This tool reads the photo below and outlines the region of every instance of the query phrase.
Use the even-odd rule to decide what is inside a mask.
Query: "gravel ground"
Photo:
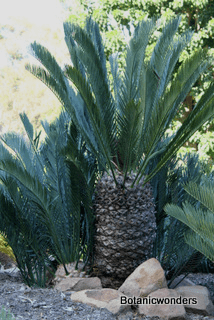
[[[86,320],[157,320],[161,318],[157,317],[138,316],[134,309],[130,312],[116,316],[105,309],[99,309],[88,306],[89,305],[73,302],[70,298],[70,292],[65,293],[59,292],[53,289],[30,288],[24,284],[21,280],[16,278],[15,280],[11,278],[10,280],[0,280],[0,311],[3,305],[6,310],[10,310],[15,317],[16,320],[40,320],[44,319],[53,320],[68,320],[66,319],[79,320],[81,319]],[[214,317],[207,317],[199,315],[187,314],[186,320],[214,320]],[[204,278],[200,282],[209,282],[208,275],[201,278]]]
[[[84,304],[76,303],[72,302],[70,298],[70,293],[65,294],[52,289],[30,288],[22,283],[14,282],[7,280],[0,283],[0,307],[4,306],[6,310],[10,310],[17,320],[19,319],[28,320],[39,320],[43,319],[54,320],[64,320],[68,319],[77,320],[83,319],[88,320],[96,320],[100,319],[107,320],[117,319],[111,313],[104,309],[96,309]]]

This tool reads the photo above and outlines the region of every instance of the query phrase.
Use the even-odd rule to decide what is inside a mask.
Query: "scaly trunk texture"
[[[126,179],[125,190],[121,186],[116,187],[112,176],[105,173],[97,185],[95,195],[94,207],[96,218],[96,230],[95,241],[94,264],[98,274],[120,280],[124,280],[127,276],[131,274],[138,265],[150,258],[156,233],[156,227],[155,212],[151,189],[149,183],[142,187],[143,177],[139,184],[130,189],[130,187],[135,177],[134,172]],[[123,175],[117,171],[116,176],[117,181],[122,185]]]

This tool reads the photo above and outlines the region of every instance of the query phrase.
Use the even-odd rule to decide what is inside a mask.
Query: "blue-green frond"
[[[186,201],[181,208],[179,206],[172,204],[167,204],[164,209],[166,213],[175,218],[179,220],[189,227],[189,230],[184,234],[187,243],[197,250],[206,255],[208,258],[213,260],[214,256],[214,243],[213,239],[214,227],[214,213],[208,210],[205,210],[201,208],[196,208],[192,205]],[[204,190],[204,192],[209,198],[209,191]],[[190,189],[192,191],[192,183]]]
[[[186,243],[192,247],[196,250],[200,252],[213,262],[214,260],[214,243],[212,239],[213,238],[210,238],[211,233],[208,233],[207,229],[204,237],[202,237],[196,233],[190,230],[184,236]]]
[[[61,84],[59,84],[57,80],[53,77],[46,71],[44,69],[33,65],[34,66],[32,66],[28,64],[26,66],[26,70],[27,70],[44,83],[56,96],[63,106],[69,105],[70,102],[67,95],[67,87],[65,84],[66,90],[64,88]]]
[[[153,51],[150,62],[151,67],[154,71],[158,77],[160,80],[162,76],[167,62],[171,55],[173,48],[174,42],[173,44],[173,39],[178,29],[178,28],[181,18],[180,16],[175,17],[177,18],[172,19],[165,25],[159,38]]]
[[[209,183],[208,183],[204,185],[199,185],[193,182],[189,182],[184,188],[186,192],[197,200],[201,203],[209,210],[214,214],[214,195],[213,184]]]
[[[175,154],[190,137],[207,121],[213,117],[214,111],[214,85],[212,82],[209,87],[201,98],[196,105],[193,110],[176,133],[164,152],[162,157],[157,166],[153,171],[148,177],[149,180],[168,160],[170,156],[169,155]],[[198,75],[198,69],[197,71],[197,77]],[[202,70],[204,70],[203,68],[202,66]],[[200,66],[199,69],[200,71]]]
[[[78,56],[78,48],[77,44],[74,40],[72,35],[73,33],[73,25],[67,22],[66,21],[63,25],[64,28],[65,40],[67,46],[69,51],[72,65],[73,66],[82,73],[83,77],[85,75],[85,71],[83,66]]]
[[[154,31],[155,21],[152,19],[146,21],[142,21],[136,28],[134,34],[129,43],[127,47],[126,62],[126,66],[124,72],[123,79],[124,87],[121,93],[121,98],[124,104],[129,103],[129,101],[134,100],[139,97],[138,90],[139,90],[141,75],[144,69],[143,67],[145,63],[145,55],[146,49],[150,39],[151,34]]]
[[[49,73],[61,87],[65,90],[66,90],[66,86],[63,73],[60,66],[58,64],[56,60],[51,54],[48,50],[48,49],[43,46],[39,44],[35,41],[35,42],[31,44],[31,48],[33,52],[34,57],[42,64]]]
[[[118,118],[118,122],[120,123],[121,130],[119,135],[119,139],[118,148],[119,155],[123,161],[125,175],[128,173],[126,172],[131,170],[136,168],[136,164],[139,160],[139,148],[140,138],[142,123],[142,113],[140,109],[140,104],[136,105],[134,101],[129,101],[131,102],[127,104],[122,118]]]
[[[179,81],[174,81],[169,87],[169,84],[172,79],[172,75],[175,66],[179,58],[181,52],[187,44],[191,38],[191,34],[187,33],[180,37],[176,41],[172,38],[176,30],[172,31],[171,29],[167,29],[169,33],[171,33],[170,37],[166,37],[162,39],[162,42],[166,41],[168,46],[168,54],[165,60],[157,64],[161,66],[161,71],[156,72],[151,59],[150,66],[148,69],[149,76],[147,82],[151,81],[153,89],[153,91],[146,106],[145,119],[145,124],[149,127],[153,128],[155,126],[149,124],[150,119],[157,119],[157,114],[160,113],[162,118],[158,121],[160,125],[153,124],[161,130],[157,131],[157,136],[162,137],[162,131],[165,130],[169,123],[172,119],[172,115],[174,116],[180,104],[185,98],[188,93],[187,90],[184,91],[182,86]],[[165,95],[173,95],[174,102],[170,97],[170,104],[165,104]],[[191,82],[186,84],[192,85],[197,80],[191,78]],[[189,68],[188,73],[190,78],[192,69],[191,71]],[[145,135],[148,132],[144,124]],[[157,57],[161,59],[161,55],[159,52]],[[175,99],[176,91],[179,99]],[[164,43],[162,43],[163,49],[165,48]],[[202,71],[200,70],[199,76]],[[185,83],[185,80],[182,81]],[[155,76],[154,78],[153,73]],[[175,87],[174,89],[173,84]]]
[[[106,125],[101,111],[98,107],[95,101],[89,86],[86,81],[82,76],[80,72],[74,68],[70,67],[66,67],[66,74],[68,78],[72,81],[77,88],[84,102],[87,109],[88,115],[89,113],[90,124],[94,131],[99,147],[106,156],[107,161],[110,162],[110,142],[108,138]],[[95,151],[95,147],[89,137],[90,131],[88,134],[86,130],[84,135],[91,149]],[[99,157],[97,149],[95,154]],[[85,129],[81,127],[82,131]]]
[[[81,63],[84,68],[86,75],[87,82],[95,98],[96,103],[105,120],[106,126],[108,128],[109,136],[110,141],[112,141],[112,133],[115,131],[113,117],[114,119],[114,104],[106,75],[106,63],[102,44],[101,39],[98,33],[97,25],[90,20],[91,22],[88,21],[88,29],[89,27],[92,33],[86,33],[86,31],[77,26],[72,26],[70,31],[72,35],[74,40],[77,44],[76,52]]]
[[[86,19],[86,31],[90,36],[98,54],[102,67],[103,72],[106,83],[108,81],[106,64],[106,60],[102,38],[100,33],[98,24],[94,21],[93,21],[91,17],[90,17]]]
[[[30,122],[26,114],[25,113],[21,113],[20,116],[22,122],[24,126],[26,132],[30,140],[33,141],[34,139],[34,131],[33,126]]]

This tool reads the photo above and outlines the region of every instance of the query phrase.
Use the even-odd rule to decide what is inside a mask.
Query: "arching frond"
[[[184,187],[185,191],[193,197],[202,204],[203,204],[205,208],[206,208],[214,214],[214,195],[213,184],[207,181],[205,185],[199,185],[193,182],[190,182]]]
[[[169,144],[160,161],[157,166],[153,171],[147,178],[147,180],[151,179],[160,169],[167,161],[171,155],[175,154],[186,141],[205,123],[209,120],[213,118],[214,112],[214,85],[212,82],[208,89],[201,98],[196,105],[193,110],[184,122],[175,135]]]
[[[51,77],[57,81],[58,85],[59,85],[63,88],[62,89],[66,91],[66,87],[65,78],[63,73],[61,69],[56,60],[45,47],[39,44],[35,41],[35,42],[31,44],[31,47],[33,54],[38,61],[42,64],[49,73]]]
[[[185,239],[187,243],[188,244],[195,249],[200,252],[213,262],[214,256],[214,243],[212,239],[210,239],[210,233],[206,232],[207,237],[202,238],[201,236],[194,232],[190,231],[185,234]]]
[[[129,43],[127,47],[126,62],[125,68],[121,84],[120,91],[121,91],[120,96],[119,102],[120,108],[125,108],[126,104],[128,104],[132,100],[136,102],[136,99],[143,98],[142,96],[139,96],[139,89],[142,90],[142,83],[141,83],[143,75],[145,71],[144,64],[145,66],[145,55],[146,49],[155,26],[155,21],[152,19],[147,21],[143,21],[135,28],[134,34]],[[144,111],[144,107],[142,104],[142,108]],[[143,82],[143,87],[145,84]]]
[[[185,239],[187,243],[213,261],[214,259],[214,240],[213,236],[214,232],[214,212],[205,209],[197,208],[187,202],[185,202],[182,207],[172,204],[167,204],[164,209],[166,213],[175,218],[179,220],[189,227],[189,230],[185,234]],[[196,184],[190,182],[185,189],[194,197],[200,194],[199,199],[195,198],[198,200],[201,199],[202,201],[206,199],[209,201],[207,206],[205,202],[203,203],[207,209],[209,205],[213,206],[213,197],[212,199],[208,189],[203,189],[203,187],[198,186],[200,191],[198,193]]]

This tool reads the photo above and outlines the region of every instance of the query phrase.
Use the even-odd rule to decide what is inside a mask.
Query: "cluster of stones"
[[[101,282],[98,277],[85,277],[85,274],[80,272],[75,275],[72,270],[71,275],[65,276],[62,266],[56,271],[55,286],[56,290],[71,292],[71,297],[72,301],[84,303],[99,308],[106,308],[115,315],[121,313],[127,312],[131,310],[131,306],[136,305],[139,315],[148,316],[157,316],[161,319],[186,319],[186,313],[189,312],[206,316],[214,316],[214,307],[207,288],[203,286],[197,285],[190,281],[184,280],[172,290],[168,288],[164,272],[160,264],[156,259],[152,258],[138,266],[132,274],[128,276],[126,280],[118,290],[107,288],[102,288]]]

